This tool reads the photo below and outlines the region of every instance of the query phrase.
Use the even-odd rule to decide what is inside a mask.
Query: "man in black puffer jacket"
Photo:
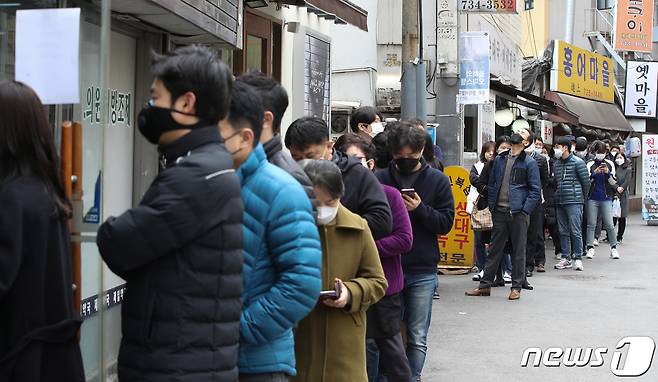
[[[238,378],[237,364],[241,309],[242,275],[242,205],[239,181],[233,169],[233,159],[224,146],[216,124],[227,115],[232,82],[231,73],[211,50],[197,46],[188,46],[163,56],[155,56],[152,68],[156,78],[151,89],[151,102],[139,115],[139,130],[150,142],[159,144],[162,168],[140,203],[117,218],[110,217],[99,229],[97,241],[101,255],[112,271],[126,280],[127,284],[122,310],[122,339],[118,362],[118,372],[120,381],[207,381],[236,382]]]
[[[271,163],[287,172],[301,184],[315,209],[315,196],[312,184],[309,178],[299,165],[288,153],[284,152],[280,134],[281,130],[281,120],[288,106],[288,96],[286,90],[275,80],[271,77],[266,76],[262,73],[253,71],[237,77],[237,81],[244,82],[256,89],[261,98],[265,111],[263,121],[263,127],[260,138],[262,144],[267,156],[267,160]]]

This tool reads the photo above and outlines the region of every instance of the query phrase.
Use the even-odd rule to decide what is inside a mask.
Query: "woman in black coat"
[[[70,242],[67,221],[71,208],[60,178],[52,132],[43,106],[34,91],[20,82],[0,80],[0,382],[85,381],[80,350],[76,336],[81,321],[74,307],[73,299]]]

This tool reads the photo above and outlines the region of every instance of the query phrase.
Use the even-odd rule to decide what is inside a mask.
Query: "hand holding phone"
[[[341,291],[341,286],[338,280],[337,279],[334,283],[334,290],[321,291],[319,297],[320,301],[331,300],[337,300],[340,298],[342,290]]]
[[[341,291],[337,293],[338,299],[326,299],[321,302],[326,306],[333,308],[341,309],[346,307],[350,302],[351,298],[351,294],[347,288],[340,279],[336,278],[335,281],[336,288]]]

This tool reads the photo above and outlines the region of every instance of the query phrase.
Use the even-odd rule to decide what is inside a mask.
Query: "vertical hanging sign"
[[[658,77],[658,62],[642,61],[627,61],[626,76],[624,114],[629,117],[652,118],[656,118],[657,97]]]
[[[617,0],[616,12],[615,35],[614,33],[615,50],[626,51],[632,51],[650,53],[652,52],[652,36],[654,5],[654,0]]]
[[[460,65],[460,82],[458,98],[458,103],[463,105],[468,104],[483,104],[489,102],[490,72],[490,67],[489,32],[462,32],[460,35],[460,45],[459,49]]]

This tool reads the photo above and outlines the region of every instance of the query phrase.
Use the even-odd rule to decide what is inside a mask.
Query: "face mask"
[[[620,166],[622,166],[625,162],[626,161],[622,158],[619,158],[615,160],[616,164]]]
[[[604,160],[606,155],[604,154],[597,153],[595,156],[596,160],[598,161],[602,161]]]
[[[536,151],[536,150],[534,146],[530,146],[526,148],[525,151],[527,154],[528,155],[533,155]]]
[[[193,114],[182,112],[174,109],[155,106],[152,105],[152,101],[150,101],[140,112],[138,118],[138,127],[141,134],[152,144],[157,144],[161,135],[165,132],[182,129],[191,129],[197,127],[200,123],[193,125],[183,125],[175,121],[170,113],[175,112],[183,115],[196,116]]]
[[[397,167],[402,174],[411,174],[414,170],[418,164],[420,159],[416,158],[399,158],[394,160]]]
[[[224,138],[224,142],[226,142],[231,139],[239,135],[241,131],[239,130],[233,134],[225,139]],[[238,148],[238,149],[232,152],[229,153],[233,156],[243,150],[241,149],[243,148]]]
[[[617,151],[612,151],[611,154],[613,158],[617,156],[618,153],[619,155],[619,152]]]
[[[337,215],[338,207],[320,206],[317,209],[317,223],[320,225],[326,225],[333,221]]]
[[[571,147],[571,152],[576,152],[576,147],[577,146],[573,145]]]
[[[562,158],[564,152],[563,149],[559,149],[557,147],[554,151],[554,156],[557,160],[558,159]]]
[[[384,131],[384,127],[382,123],[380,122],[373,122],[371,125],[372,132],[369,134],[373,137],[380,133],[381,133]]]

